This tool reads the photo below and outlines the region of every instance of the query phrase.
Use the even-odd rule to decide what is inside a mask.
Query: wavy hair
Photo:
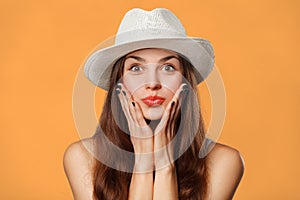
[[[205,129],[201,111],[195,108],[199,105],[197,97],[193,94],[197,94],[197,87],[196,79],[194,75],[194,68],[188,60],[179,54],[179,58],[183,75],[191,87],[191,90],[187,90],[182,101],[180,112],[175,112],[174,121],[168,123],[167,128],[177,134],[179,138],[175,142],[174,156],[179,159],[175,161],[178,183],[178,192],[180,200],[200,200],[204,199],[207,193],[208,181],[208,172],[205,158],[199,158],[199,154],[202,144],[205,139]],[[126,172],[112,168],[98,161],[102,159],[95,159],[93,170],[93,196],[95,200],[127,200],[128,198],[130,183],[132,175],[132,171],[134,166],[134,157],[127,159],[122,159],[118,153],[111,148],[104,138],[105,137],[121,149],[131,152],[134,152],[133,146],[130,139],[128,127],[120,127],[118,122],[127,119],[122,111],[118,115],[114,115],[112,107],[112,102],[117,98],[115,90],[115,86],[122,77],[125,55],[115,62],[111,74],[110,81],[110,85],[99,122],[99,126],[94,134],[96,154],[96,158],[102,157],[111,158],[117,158],[118,163],[113,163],[117,166],[121,166],[130,169]],[[120,102],[118,100],[113,106],[120,111],[122,110]]]

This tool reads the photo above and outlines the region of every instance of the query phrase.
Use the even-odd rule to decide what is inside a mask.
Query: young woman
[[[177,17],[167,9],[155,9],[151,11],[146,11],[139,9],[132,9],[125,15],[117,33],[114,45],[95,51],[87,60],[84,67],[87,78],[96,85],[108,91],[98,127],[93,137],[73,143],[67,149],[64,156],[64,166],[75,200],[96,199],[100,200],[131,199],[204,199],[223,200],[232,198],[243,174],[243,162],[238,151],[228,146],[213,142],[205,137],[205,129],[197,97],[197,90],[196,86],[208,76],[214,64],[214,57],[212,47],[208,41],[200,38],[187,38],[184,29]]]

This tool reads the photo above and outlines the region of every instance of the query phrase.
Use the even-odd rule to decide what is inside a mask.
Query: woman
[[[212,47],[208,41],[198,38],[188,38],[182,25],[175,15],[166,9],[155,9],[151,11],[146,11],[139,9],[131,9],[124,17],[116,36],[114,45],[98,50],[91,54],[85,64],[85,74],[94,84],[108,91],[106,99],[96,132],[93,137],[71,144],[65,152],[64,161],[65,170],[75,199],[214,199],[232,199],[243,173],[243,162],[238,151],[230,147],[213,142],[205,137],[205,130],[197,98],[197,91],[196,86],[208,76],[214,64],[214,57]]]

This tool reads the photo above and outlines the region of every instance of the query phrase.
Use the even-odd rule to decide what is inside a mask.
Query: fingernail
[[[175,103],[174,100],[173,102],[172,100],[171,107],[173,107]]]
[[[118,89],[116,89],[116,94],[119,95],[120,94],[120,90]]]
[[[124,91],[122,91],[124,95],[125,96],[126,96],[126,92]]]
[[[189,90],[185,89],[181,91],[180,94],[180,95],[184,95],[188,93],[188,91]]]
[[[120,84],[117,84],[116,88],[119,89],[121,89],[122,88]]]
[[[133,102],[132,103],[132,104],[135,108],[135,103]]]
[[[185,85],[182,87],[182,91],[179,93],[186,94],[188,91],[189,90],[187,85]]]

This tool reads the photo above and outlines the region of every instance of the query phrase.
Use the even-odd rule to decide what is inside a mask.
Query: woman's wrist
[[[159,170],[165,168],[171,168],[175,166],[172,150],[168,149],[168,147],[165,147],[160,149],[154,153],[154,160],[155,170]]]
[[[176,175],[176,169],[175,164],[170,164],[170,165],[163,167],[159,169],[156,169],[155,172],[156,174],[165,175]]]
[[[142,173],[153,172],[154,170],[154,162],[153,153],[142,153],[144,154],[138,153],[140,154],[135,154],[135,161],[134,168],[133,172],[136,173]]]

